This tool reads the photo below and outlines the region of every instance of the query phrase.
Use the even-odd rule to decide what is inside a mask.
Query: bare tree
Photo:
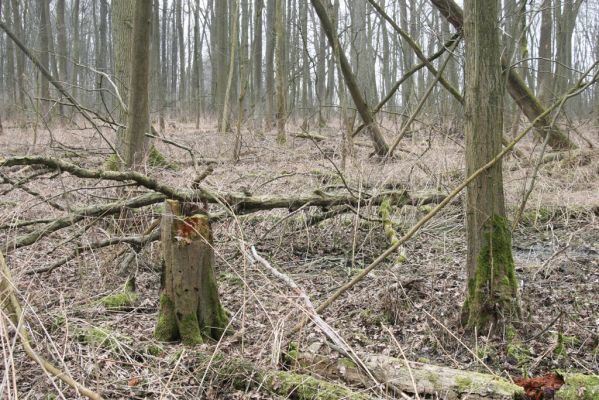
[[[482,174],[467,188],[466,212],[467,232],[467,260],[468,286],[463,312],[463,324],[484,333],[491,328],[503,327],[519,317],[519,306],[517,300],[517,285],[511,243],[511,234],[505,211],[501,159]],[[466,175],[470,176],[500,153],[502,144],[503,108],[503,85],[498,21],[499,9],[499,0],[465,0],[464,36],[466,46],[465,113]]]

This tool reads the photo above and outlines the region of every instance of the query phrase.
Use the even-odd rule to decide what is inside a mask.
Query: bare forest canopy
[[[243,110],[243,119],[274,119],[276,114],[275,2],[266,0],[227,1],[203,0],[155,0],[152,25],[150,70],[152,114],[180,115],[188,117],[222,114],[230,64],[234,70],[228,98],[233,113]],[[0,18],[46,66],[51,73],[86,107],[117,112],[118,102],[114,88],[101,73],[114,77],[118,67],[115,63],[116,39],[112,33],[115,11],[110,0],[59,0],[55,1],[3,0]],[[499,14],[503,54],[509,67],[517,70],[533,93],[549,101],[565,91],[598,56],[599,3],[585,0],[504,0]],[[354,109],[351,97],[347,95],[331,49],[309,0],[286,0],[282,6],[284,59],[282,63],[287,113],[309,120],[325,119],[339,114],[343,105]],[[347,55],[368,105],[373,108],[392,91],[395,83],[420,61],[403,37],[365,0],[337,1],[330,1],[329,13],[334,22],[342,52]],[[0,112],[5,115],[31,115],[40,98],[49,97],[59,102],[66,100],[52,89],[45,93],[36,69],[19,51],[6,35],[0,37]],[[433,55],[456,31],[428,0],[377,1],[387,13],[414,41],[426,56]],[[380,115],[405,115],[419,103],[435,75],[424,67],[391,94]],[[425,105],[426,110],[451,119],[462,112],[459,102],[443,85],[435,85]],[[459,93],[463,92],[463,46],[462,42],[453,51],[443,76]],[[574,117],[588,117],[597,109],[597,90],[579,95],[570,107]],[[440,58],[432,62],[437,69],[444,61]],[[509,112],[516,112],[508,100]]]
[[[180,399],[193,398],[310,399],[597,400],[599,392],[599,0],[0,0],[0,398]]]

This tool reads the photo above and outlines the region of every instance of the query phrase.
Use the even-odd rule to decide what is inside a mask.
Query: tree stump
[[[170,341],[180,340],[184,343],[190,345],[202,343],[205,338],[217,339],[221,337],[228,322],[228,317],[220,302],[213,269],[214,261],[213,238],[208,216],[200,211],[199,206],[189,203],[183,203],[173,200],[166,200],[161,226],[161,239],[163,255],[163,264],[161,282],[159,318],[155,329],[155,335],[159,340]]]

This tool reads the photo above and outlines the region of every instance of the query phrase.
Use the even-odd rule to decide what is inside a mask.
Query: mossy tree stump
[[[221,337],[228,322],[228,318],[220,302],[213,268],[214,262],[213,239],[208,216],[200,212],[198,207],[191,203],[183,203],[173,200],[167,200],[162,218],[161,237],[163,256],[163,266],[161,282],[159,318],[155,329],[155,335],[159,340],[170,341],[180,340],[189,345],[202,343],[205,338],[217,339]]]

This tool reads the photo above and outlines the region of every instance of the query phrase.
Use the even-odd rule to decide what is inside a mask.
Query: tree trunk
[[[266,124],[268,128],[272,127],[274,114],[274,99],[275,87],[274,64],[275,42],[275,0],[267,0],[266,37],[265,72],[265,82],[266,112]]]
[[[144,143],[145,133],[148,129],[149,118],[148,89],[149,84],[150,42],[152,11],[152,2],[145,0],[136,0],[133,28],[130,72],[135,70],[135,74],[131,74],[127,127],[124,140],[124,159],[127,167],[135,167],[141,163],[145,154]]]
[[[128,0],[112,0],[112,31],[114,51],[114,67],[115,83],[120,96],[124,104],[127,105],[129,101],[129,94],[131,78],[132,48],[132,43],[135,6],[135,2]],[[116,148],[125,161],[125,128],[117,128]],[[126,126],[128,123],[128,111],[119,106],[117,123]]]
[[[67,51],[67,42],[65,20],[65,0],[58,0],[56,4],[56,14],[57,22],[56,26],[57,34],[58,52],[59,75],[59,79],[66,84],[68,81],[67,60],[68,56]]]
[[[20,107],[24,110],[27,108],[25,100],[25,89],[23,80],[25,71],[25,57],[23,53],[17,50],[16,57],[16,79],[18,87],[18,103]],[[18,37],[24,37],[22,32],[23,28],[21,20],[21,14],[19,10],[19,4],[18,0],[12,0],[12,8],[13,17],[12,24],[16,33]]]
[[[80,26],[79,28],[80,21],[79,17],[80,9],[80,0],[74,0],[73,5],[71,10],[72,32],[72,56],[71,56],[73,64],[71,77],[72,91],[73,98],[77,99],[78,95],[79,75],[79,69],[78,65],[80,61]]]
[[[275,37],[276,59],[276,87],[277,109],[276,115],[277,127],[277,142],[281,144],[286,142],[285,126],[286,120],[286,87],[285,83],[286,67],[285,37],[284,10],[284,0],[275,0]]]
[[[37,4],[40,21],[40,61],[42,65],[46,70],[50,70],[49,45],[49,16],[47,13],[48,8],[47,5],[47,0],[38,0]],[[45,76],[41,75],[40,78],[40,96],[45,100],[41,100],[41,106],[40,110],[43,116],[49,118],[48,113],[49,108],[46,100],[50,98],[49,81]]]
[[[262,61],[262,13],[264,5],[263,0],[256,0],[255,4],[254,27],[253,53],[254,73],[253,77],[254,83],[253,87],[254,107],[254,128],[260,136],[262,133],[262,124],[263,120],[262,109],[263,101],[262,97],[263,93],[262,86]]]
[[[227,1],[223,0],[216,0],[214,4],[214,18],[212,22],[214,26],[215,38],[215,46],[213,49],[213,57],[214,61],[213,65],[217,68],[214,72],[215,94],[214,93],[215,103],[219,122],[222,120],[224,107],[225,96],[227,81],[227,74],[229,70],[227,62],[227,40],[228,22]],[[227,128],[219,125],[218,132],[225,132]]]
[[[181,0],[176,0],[176,16],[177,34],[179,53],[179,91],[178,95],[179,103],[179,112],[181,112],[183,116],[185,116],[186,104],[185,105],[186,93],[186,88],[187,84],[185,78],[186,74],[185,67],[185,54],[184,35],[183,28],[182,7]]]
[[[350,65],[344,53],[339,44],[337,36],[327,12],[325,8],[320,0],[310,0],[320,20],[322,27],[326,34],[333,52],[337,58],[346,84],[365,125],[370,132],[372,140],[374,144],[376,154],[383,156],[387,154],[388,147],[381,133],[372,113],[359,88],[356,78],[353,73]]]
[[[204,338],[211,338],[217,340],[221,337],[228,323],[228,318],[220,302],[213,270],[214,256],[212,232],[207,216],[198,212],[198,208],[190,203],[182,203],[169,199],[165,203],[165,213],[162,218],[161,237],[163,252],[163,268],[161,280],[160,305],[159,316],[154,335],[160,340],[169,341],[180,340],[189,345],[202,343]]]
[[[543,105],[547,105],[551,101],[552,95],[552,61],[553,57],[552,46],[552,0],[543,0],[541,7],[541,18],[540,35],[538,53],[539,58],[538,62],[537,85],[537,95],[540,101]]]
[[[551,126],[550,116],[537,118],[546,111],[537,98],[531,92],[517,72],[508,66],[506,61],[502,59],[501,65],[504,71],[507,70],[508,75],[507,80],[507,88],[510,95],[516,102],[528,119],[532,122],[536,120],[535,126],[537,134],[543,138],[550,134],[548,145],[555,150],[575,149],[577,147],[557,126]],[[462,9],[452,0],[430,0],[442,14],[458,31],[462,31],[464,19]]]
[[[501,159],[496,164],[483,173],[468,186],[466,203],[468,288],[463,309],[463,323],[469,328],[483,332],[508,325],[519,317],[519,306],[517,300],[517,284],[511,246],[511,236],[505,210]],[[499,0],[465,0],[464,36],[466,49],[465,80],[465,131],[466,153],[466,176],[470,176],[501,152],[502,142],[503,85],[498,21]]]

